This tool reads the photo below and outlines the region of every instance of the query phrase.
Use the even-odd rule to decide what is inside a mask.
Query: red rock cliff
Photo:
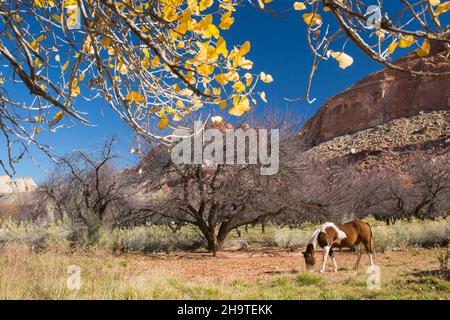
[[[408,117],[416,114],[421,111],[448,110],[450,103],[450,77],[436,78],[413,77],[408,73],[387,68],[367,76],[336,96],[330,98],[305,125],[301,135],[304,142],[315,145],[340,135],[351,133],[378,125],[400,117]],[[417,70],[441,72],[450,70],[450,65],[444,48],[432,44],[432,51],[427,58],[419,58],[414,52],[398,60],[395,64],[409,67]]]

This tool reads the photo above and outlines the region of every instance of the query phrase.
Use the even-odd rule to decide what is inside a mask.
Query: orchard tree
[[[421,220],[430,219],[434,219],[440,216],[446,216],[448,211],[448,202],[450,194],[450,156],[447,149],[443,155],[438,154],[434,155],[418,154],[408,159],[403,160],[401,164],[403,171],[399,174],[392,174],[388,176],[387,193],[389,198],[383,206],[388,207],[395,217],[409,220],[416,218]]]
[[[206,240],[210,251],[215,255],[217,251],[222,250],[225,239],[231,231],[243,225],[260,223],[268,218],[282,214],[286,208],[285,202],[280,201],[282,195],[287,193],[286,186],[283,182],[281,176],[273,177],[263,176],[259,174],[257,166],[241,165],[201,165],[181,165],[173,164],[169,158],[161,174],[166,178],[154,187],[160,192],[160,197],[152,197],[147,206],[153,211],[177,224],[184,223],[196,227]],[[154,168],[147,167],[143,169],[147,179],[157,179],[152,175]]]
[[[234,155],[233,164],[226,161],[207,161],[201,164],[197,163],[178,163],[172,161],[172,155],[167,146],[160,144],[151,148],[136,169],[134,174],[137,185],[134,189],[140,191],[146,200],[145,207],[159,216],[176,224],[186,224],[195,227],[204,237],[208,245],[208,249],[214,254],[223,248],[224,241],[231,231],[243,225],[261,223],[270,217],[276,216],[284,213],[290,189],[288,181],[293,180],[282,167],[272,175],[262,175],[260,159],[255,163],[241,163],[238,155]],[[250,127],[246,122],[235,127],[250,135],[245,138],[246,148],[246,156],[251,157],[249,147],[251,143],[261,143],[261,137],[254,136],[256,140],[252,141]],[[230,124],[215,120],[216,124],[210,127],[225,138],[226,131],[231,128]],[[238,147],[224,144],[222,154],[222,147],[213,150],[217,157],[222,157],[230,151]],[[204,152],[211,152],[210,145],[201,147]],[[276,152],[272,147],[272,138],[270,138],[271,144],[269,152]],[[282,139],[287,136],[281,134]]]

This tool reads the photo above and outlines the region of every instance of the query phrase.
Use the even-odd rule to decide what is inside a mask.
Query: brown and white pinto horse
[[[325,223],[315,230],[310,240],[309,241],[305,252],[303,253],[307,269],[312,268],[315,264],[315,252],[318,246],[324,249],[324,255],[322,267],[320,272],[324,272],[328,255],[332,258],[334,266],[334,272],[337,272],[337,265],[334,257],[333,248],[342,248],[356,246],[363,244],[369,256],[371,265],[373,265],[372,231],[370,225],[360,220],[355,220],[344,224],[340,224],[329,222]],[[355,266],[355,270],[358,269],[361,256],[361,251],[358,247],[358,254]]]

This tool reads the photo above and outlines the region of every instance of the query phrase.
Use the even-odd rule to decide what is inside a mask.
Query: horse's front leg
[[[329,254],[329,252],[331,248],[330,244],[329,246],[325,246],[324,249],[324,255],[322,267],[320,271],[321,273],[325,271],[326,264],[327,258]]]

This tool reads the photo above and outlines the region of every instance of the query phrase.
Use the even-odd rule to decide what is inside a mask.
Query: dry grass
[[[445,220],[434,222],[402,223],[387,227],[371,220],[378,251],[375,255],[375,262],[381,269],[381,290],[371,290],[366,287],[367,274],[364,266],[368,257],[363,257],[361,270],[357,272],[352,270],[356,258],[355,253],[347,251],[336,251],[339,270],[337,274],[330,272],[323,274],[305,271],[301,251],[315,225],[306,225],[300,230],[278,229],[269,226],[262,235],[259,228],[252,228],[240,238],[233,232],[227,242],[228,250],[221,252],[215,258],[205,251],[185,252],[178,249],[188,249],[197,234],[185,231],[176,234],[156,228],[144,227],[129,230],[101,231],[100,240],[94,247],[72,247],[70,239],[73,232],[68,224],[36,225],[7,222],[0,227],[0,299],[450,299],[450,282],[448,278],[448,252],[447,248],[420,248],[426,244],[442,244],[449,236],[449,223]],[[68,268],[71,264],[80,267],[82,284],[80,290],[71,290],[66,286]],[[249,244],[246,250],[236,250],[241,240]]]
[[[359,273],[351,270],[355,258],[354,254],[347,252],[338,252],[336,256],[341,270],[337,274],[330,272],[323,274],[315,272],[305,272],[300,252],[277,251],[273,252],[243,252],[229,251],[220,253],[216,259],[205,253],[184,253],[144,255],[132,254],[111,255],[101,251],[78,251],[70,254],[53,250],[37,251],[25,245],[9,244],[0,248],[0,299],[450,299],[450,282],[441,278],[437,273],[439,266],[438,255],[445,249],[412,249],[405,251],[394,251],[376,256],[376,263],[381,267],[382,287],[378,290],[369,290],[366,285],[367,276],[363,267]],[[81,270],[81,290],[69,290],[66,284],[67,278],[67,268],[71,265],[79,266]]]

